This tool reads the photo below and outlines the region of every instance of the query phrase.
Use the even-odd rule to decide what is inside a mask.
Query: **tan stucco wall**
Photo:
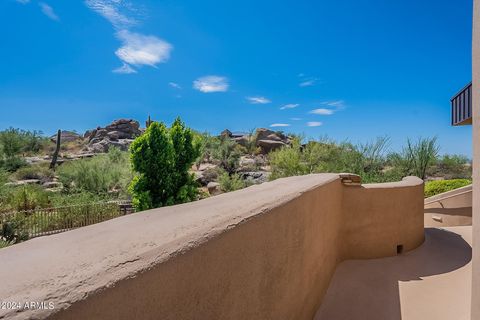
[[[469,185],[425,199],[425,207],[424,223],[425,227],[438,227],[461,226],[467,226],[472,225],[472,185]]]
[[[9,272],[9,277],[1,280],[0,295],[2,299],[55,302],[56,310],[12,312],[0,309],[0,315],[10,319],[26,319],[31,317],[63,319],[312,319],[321,302],[338,263],[347,258],[368,258],[395,255],[397,244],[403,244],[405,252],[423,243],[423,182],[417,178],[409,178],[399,183],[381,185],[345,186],[335,173],[282,179],[193,203],[148,211],[56,235],[32,240],[0,251],[1,273]]]
[[[480,170],[477,169],[480,167],[480,0],[474,0],[474,8],[472,52],[472,83],[473,133],[473,219],[472,234],[473,238],[472,277],[472,319],[476,320],[480,319]]]

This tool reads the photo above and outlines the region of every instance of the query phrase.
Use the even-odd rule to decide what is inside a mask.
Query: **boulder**
[[[262,153],[265,154],[282,147],[290,144],[291,142],[290,138],[281,132],[277,132],[264,128],[259,128],[256,132],[256,146],[261,148]]]
[[[247,135],[243,135],[245,136],[235,137],[233,139],[234,141],[239,144],[245,147],[247,147],[249,142],[249,136]]]
[[[37,179],[27,179],[25,180],[21,180],[13,182],[6,183],[5,186],[11,186],[13,187],[25,185],[38,184],[42,183],[41,182],[41,180]]]
[[[134,139],[142,134],[142,132],[137,121],[130,119],[120,119],[114,121],[104,128],[98,127],[95,129],[87,131],[84,136],[88,141],[88,145],[86,151],[94,153],[107,153],[110,147],[116,147],[123,151],[127,151],[129,146]]]
[[[220,189],[220,184],[216,182],[210,182],[209,184],[208,182],[207,188],[210,195],[216,195],[222,193]]]
[[[48,189],[53,189],[62,188],[63,186],[61,182],[57,181],[49,181],[51,182],[46,182],[42,184],[42,187]]]
[[[72,131],[68,131],[64,130],[65,131],[61,131],[61,142],[69,142],[77,140],[82,139],[82,136],[77,133]],[[56,144],[57,134],[50,136],[50,140]]]
[[[287,145],[288,144],[282,141],[270,140],[264,139],[266,140],[257,140],[257,146],[260,147],[263,154],[267,154],[275,150]]]
[[[256,171],[254,172],[242,172],[241,175],[243,179],[252,184],[260,184],[268,181],[269,180],[270,172]]]

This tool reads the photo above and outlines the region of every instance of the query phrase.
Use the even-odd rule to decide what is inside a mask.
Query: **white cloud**
[[[193,88],[200,91],[205,93],[220,92],[227,92],[229,87],[228,78],[214,75],[208,75],[210,76],[205,76],[199,78],[193,82]]]
[[[312,110],[308,113],[319,115],[330,115],[334,114],[335,110],[323,108],[320,108]]]
[[[109,21],[116,30],[116,37],[122,42],[122,46],[115,51],[116,56],[123,62],[123,66],[112,71],[114,72],[127,74],[136,72],[131,65],[136,66],[148,65],[155,68],[157,64],[165,62],[169,59],[173,46],[164,40],[152,35],[147,35],[129,31],[130,27],[137,25],[139,21],[136,17],[140,11],[136,8],[127,0],[85,0],[85,4],[88,8],[97,13]]]
[[[172,45],[165,41],[154,36],[147,36],[142,34],[131,32],[127,30],[121,30],[117,33],[117,37],[121,40],[123,44],[115,53],[123,62],[139,66],[140,65],[148,65],[154,67],[159,63],[165,62],[169,59],[171,50],[173,49]]]
[[[246,97],[247,100],[252,104],[267,104],[272,102],[268,99],[264,97],[260,96],[256,96],[252,97]]]
[[[294,117],[289,119],[293,121],[298,121],[302,120],[302,118]]]
[[[281,123],[273,123],[275,124],[271,124],[270,127],[289,127],[290,125],[291,124]]]
[[[16,0],[16,2],[23,4],[27,4],[30,3],[30,0]]]
[[[336,100],[334,101],[327,101],[320,103],[323,105],[325,105],[331,107],[340,108],[344,108],[345,106],[345,104],[343,100]]]
[[[299,86],[302,87],[307,87],[315,85],[315,84],[317,80],[318,79],[307,79],[309,80],[305,80],[299,83]]]
[[[85,3],[87,7],[96,12],[102,16],[110,22],[114,27],[118,29],[125,28],[132,26],[138,23],[137,19],[136,19],[128,15],[132,15],[135,11],[130,3],[126,1],[120,0],[86,0]]]
[[[59,18],[54,11],[52,7],[47,4],[43,2],[40,2],[39,5],[41,9],[42,13],[44,13],[46,16],[55,21],[59,21]]]
[[[280,110],[291,109],[295,108],[299,106],[299,104],[287,104],[283,106],[280,109]]]
[[[322,125],[324,123],[320,122],[307,122],[307,126],[310,127],[317,127]]]
[[[181,86],[178,84],[174,82],[170,82],[168,83],[170,87],[177,89],[181,89]]]
[[[122,74],[129,74],[136,73],[138,72],[129,65],[125,63],[122,63],[124,64],[120,67],[113,70],[112,72]]]

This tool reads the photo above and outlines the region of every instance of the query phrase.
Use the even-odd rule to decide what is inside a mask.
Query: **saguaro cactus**
[[[50,169],[55,169],[55,166],[57,162],[58,155],[60,150],[61,142],[61,130],[58,130],[57,135],[56,144],[56,148],[53,154],[51,163],[50,164]]]

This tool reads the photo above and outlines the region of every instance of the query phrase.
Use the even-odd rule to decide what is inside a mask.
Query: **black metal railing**
[[[470,83],[454,96],[451,100],[451,113],[452,111],[451,124],[454,126],[472,124],[472,83]]]
[[[7,237],[6,233],[21,240],[24,240],[40,236],[58,233],[108,220],[135,212],[130,201],[112,201],[110,202],[94,203],[70,206],[51,208],[45,208],[26,211],[21,211],[5,213],[0,213],[0,229],[3,237]]]

